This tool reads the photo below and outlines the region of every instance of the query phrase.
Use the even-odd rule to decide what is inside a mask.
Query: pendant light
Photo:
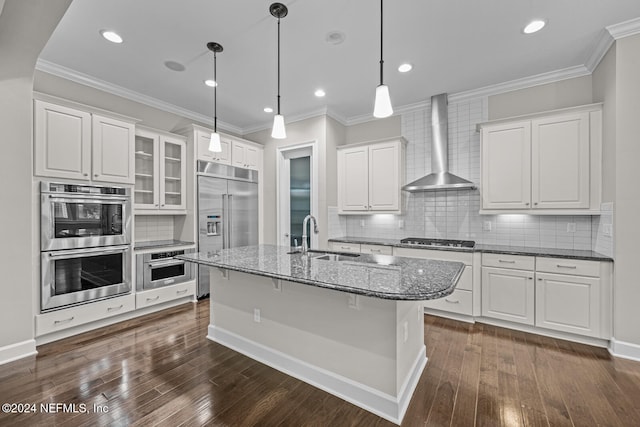
[[[280,19],[288,15],[288,8],[283,3],[274,3],[270,5],[269,10],[272,16],[276,17],[278,19],[277,44],[277,113],[274,117],[272,132],[271,136],[275,139],[286,139],[286,133],[284,121],[284,117],[281,115],[280,108]]]
[[[383,83],[383,5],[383,0],[380,0],[380,83],[376,89],[374,109],[373,115],[377,118],[383,118],[391,116],[393,113],[393,109],[391,103],[388,86]]]
[[[217,90],[218,82],[216,72],[216,54],[223,51],[223,46],[215,42],[207,42],[207,48],[213,52],[214,58],[214,87],[213,85],[214,93],[214,129],[211,135],[209,146],[209,151],[216,152],[221,152],[222,150],[220,136],[217,132]]]

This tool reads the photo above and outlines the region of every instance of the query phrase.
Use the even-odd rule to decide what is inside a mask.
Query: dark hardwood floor
[[[37,356],[0,366],[0,403],[36,404],[36,413],[0,413],[0,425],[129,426],[187,426],[210,425],[239,426],[388,426],[392,424],[368,412],[206,339],[209,303],[205,301],[185,305],[39,347]],[[611,357],[606,350],[481,324],[472,325],[425,315],[425,338],[429,360],[403,422],[403,426],[635,426],[640,425],[640,363]],[[42,413],[41,404],[76,404],[76,413],[65,412],[62,406],[49,405],[51,413]]]

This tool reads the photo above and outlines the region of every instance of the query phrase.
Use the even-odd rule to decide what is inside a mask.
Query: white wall
[[[640,158],[640,144],[638,122],[640,115],[640,34],[616,41],[616,60],[615,84],[616,88],[615,179],[614,243],[616,260],[615,264],[614,319],[614,335],[617,340],[637,345],[637,357],[640,357],[640,291],[638,261],[640,257],[640,228],[637,223],[640,210],[640,192],[637,187],[640,180],[640,169],[638,165]]]
[[[31,216],[32,208],[32,80],[36,59],[72,0],[9,0],[4,3],[0,17],[0,117],[2,121],[0,127],[0,141],[2,152],[0,159],[0,198],[3,202],[0,219],[3,226],[2,242],[0,246],[0,270],[5,273],[0,285],[0,362],[6,359],[6,348],[32,341],[34,337],[34,320],[32,306],[34,297],[32,285],[33,264]],[[8,354],[8,357],[20,356]],[[35,341],[32,345],[35,351]]]
[[[345,140],[345,144],[371,141],[375,140],[393,138],[401,135],[401,115],[395,115],[390,117],[382,119],[373,119],[367,122],[356,124],[346,127]]]

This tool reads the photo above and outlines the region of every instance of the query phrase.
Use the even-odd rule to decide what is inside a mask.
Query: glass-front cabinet
[[[172,136],[143,129],[136,129],[135,154],[136,166],[135,173],[134,210],[144,210],[146,214],[155,213],[185,213],[186,209],[185,197],[186,191],[186,176],[185,172],[186,142],[178,136]]]

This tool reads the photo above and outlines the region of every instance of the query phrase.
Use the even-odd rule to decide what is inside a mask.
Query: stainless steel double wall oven
[[[42,312],[131,292],[131,197],[129,188],[78,184],[41,182],[41,308]]]

